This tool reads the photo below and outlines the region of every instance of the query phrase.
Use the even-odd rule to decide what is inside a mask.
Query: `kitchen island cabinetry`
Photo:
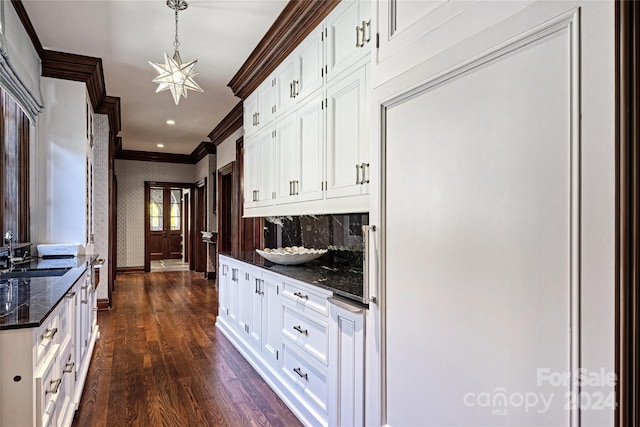
[[[0,277],[0,301],[3,305],[0,320],[0,412],[0,426],[70,426],[79,403],[95,342],[98,336],[98,327],[95,322],[95,292],[90,265],[92,258],[85,263],[69,270],[63,275],[55,277],[5,278]],[[84,305],[88,306],[89,315],[81,313]]]
[[[220,305],[216,326],[235,346],[305,425],[363,425],[364,355],[364,307],[335,298],[334,292],[326,287],[314,285],[230,256],[220,255],[220,270],[222,274],[219,284]],[[343,424],[333,424],[336,419]]]

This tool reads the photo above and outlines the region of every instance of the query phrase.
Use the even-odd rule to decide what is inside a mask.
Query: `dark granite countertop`
[[[357,303],[360,305],[367,305],[363,298],[363,273],[362,269],[344,265],[326,265],[316,261],[300,265],[278,265],[266,260],[255,252],[242,252],[238,253],[222,252],[220,254],[260,267],[278,274],[332,291],[336,295]]]
[[[64,275],[49,277],[7,278],[0,276],[0,330],[37,327],[42,324],[84,272],[97,259],[96,254],[72,258],[58,259],[43,259],[35,258],[28,264],[20,266],[31,270],[59,268],[70,268]]]

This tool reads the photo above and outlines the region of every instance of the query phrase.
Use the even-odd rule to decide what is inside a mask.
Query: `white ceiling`
[[[182,98],[176,107],[169,91],[154,93],[158,85],[151,81],[157,74],[147,61],[164,63],[163,52],[172,55],[175,27],[174,11],[167,6],[165,0],[23,0],[24,6],[44,48],[59,51],[102,58],[107,95],[121,97],[122,132],[123,149],[188,154],[202,141],[208,141],[207,136],[239,101],[227,85],[283,9],[288,0],[187,0],[189,8],[179,13],[180,55],[185,62],[197,59],[195,81],[204,89],[204,93],[189,91],[187,99]],[[177,123],[173,126],[165,124],[169,118]],[[165,144],[164,148],[157,148],[158,143]]]

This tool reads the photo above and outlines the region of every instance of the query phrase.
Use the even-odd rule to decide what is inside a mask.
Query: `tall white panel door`
[[[299,143],[298,160],[300,167],[297,181],[294,187],[297,201],[321,200],[323,196],[324,164],[324,131],[325,125],[322,92],[317,95],[309,99],[305,104],[300,106],[297,113],[297,130]]]
[[[299,159],[300,155],[299,142],[296,125],[297,121],[296,111],[292,111],[288,116],[278,119],[276,128],[275,147],[275,153],[276,165],[275,169],[276,197],[276,203],[284,203],[291,202],[295,195],[294,189],[295,183],[299,178]]]
[[[386,357],[368,371],[369,384],[380,384],[380,405],[367,412],[372,423],[393,426],[491,425],[496,426],[613,426],[615,406],[614,384],[608,379],[614,371],[614,194],[613,4],[608,2],[539,2],[496,24],[492,23],[469,40],[376,89],[376,97],[382,109],[380,119],[380,159],[381,211],[373,210],[371,222],[380,224],[382,270],[378,305],[371,305],[369,320],[381,327],[368,345]],[[593,382],[580,384],[576,376],[581,370],[597,377]],[[491,11],[501,3],[479,3],[476,11]]]
[[[367,88],[367,68],[366,66],[327,87],[327,104],[326,108],[327,122],[327,189],[326,198],[360,195],[367,192],[367,185],[363,183],[363,175],[369,172],[362,166],[368,164],[368,136],[367,125],[368,121]]]

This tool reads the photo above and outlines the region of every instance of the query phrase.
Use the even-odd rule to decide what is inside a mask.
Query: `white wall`
[[[144,267],[144,181],[151,181],[185,183],[191,184],[197,181],[195,165],[124,160],[115,160],[115,172],[117,179],[118,192],[117,235],[117,267]]]
[[[35,204],[31,207],[32,223],[32,243],[76,243],[84,245],[86,241],[85,219],[86,215],[85,191],[86,173],[86,88],[85,83],[48,78],[42,78],[41,85],[44,99],[47,106],[38,118],[37,140],[35,145],[36,169],[33,189],[35,193]]]

